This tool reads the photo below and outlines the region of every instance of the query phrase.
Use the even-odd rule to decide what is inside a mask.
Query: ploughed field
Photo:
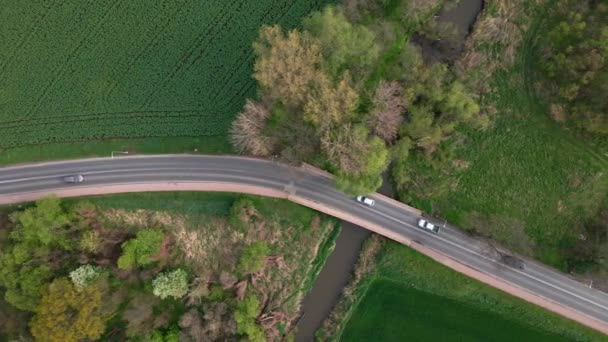
[[[79,1],[40,0],[24,1],[11,0],[3,2],[0,12],[0,41],[0,148],[56,142],[122,137],[224,135],[235,114],[242,108],[245,97],[255,94],[254,83],[251,78],[254,56],[251,45],[262,25],[278,23],[285,27],[293,27],[310,11],[321,7],[329,0],[181,0]]]

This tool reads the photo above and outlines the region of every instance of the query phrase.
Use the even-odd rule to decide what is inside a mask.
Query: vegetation
[[[100,277],[102,273],[100,267],[87,264],[88,265],[83,265],[74,270],[75,271],[70,272],[69,277],[76,289],[80,290],[85,288]]]
[[[549,12],[551,16],[551,22],[547,25],[549,29],[545,39],[539,41],[540,47],[537,56],[541,71],[550,81],[543,87],[555,97],[551,106],[551,113],[556,120],[563,122],[567,120],[591,133],[608,134],[608,99],[604,96],[608,91],[608,27],[608,23],[605,18],[608,14],[608,4],[600,1],[583,1],[561,0],[555,3]]]
[[[510,341],[514,338],[559,341],[603,341],[607,338],[599,333],[464,276],[406,247],[393,242],[384,241],[385,245],[378,254],[370,276],[365,277],[353,291],[346,292],[342,300],[354,303],[351,308],[338,303],[338,310],[351,310],[346,323],[334,320],[327,321],[321,332],[320,340],[327,336],[329,340],[365,341],[371,339],[383,341],[397,341],[406,338],[417,340],[439,339],[450,341],[485,339],[491,335],[494,340]],[[359,263],[358,268],[370,269],[368,258],[365,263]],[[404,325],[404,320],[410,323]],[[439,323],[442,329],[437,329]]]
[[[99,286],[91,286],[80,289],[64,278],[57,278],[48,287],[48,293],[44,295],[31,322],[31,331],[34,338],[38,341],[48,341],[57,342],[61,341],[76,342],[85,339],[95,340],[101,337],[105,329],[105,324],[111,313],[105,311],[103,300],[104,294]]]
[[[7,300],[0,300],[0,326],[2,339],[33,338],[43,341],[116,340],[153,341],[185,341],[250,339],[259,341],[286,338],[292,334],[302,296],[310,289],[310,279],[315,277],[333,243],[335,222],[319,216],[312,211],[280,200],[238,196],[233,194],[180,193],[132,194],[92,198],[86,202],[74,199],[62,202],[52,197],[0,217],[0,241],[2,268],[0,291]],[[158,211],[158,202],[162,202],[173,211]],[[126,203],[130,204],[128,210],[119,207]]]
[[[404,33],[405,37],[413,33],[412,27],[420,26],[420,18],[429,16],[439,8],[440,2],[423,5],[402,0],[390,5],[371,2],[365,6],[328,7],[312,14],[303,21],[303,29],[284,32],[278,25],[263,27],[254,47],[257,56],[254,75],[262,91],[259,101],[249,100],[233,124],[231,132],[232,142],[238,151],[260,156],[278,156],[290,162],[308,161],[327,168],[338,176],[338,186],[347,192],[357,194],[375,191],[382,183],[382,173],[387,169],[390,159],[389,149],[394,144],[399,147],[393,155],[394,162],[405,166],[407,157],[425,160],[437,169],[444,167],[446,163],[430,162],[447,158],[434,156],[433,151],[449,149],[439,144],[446,141],[460,123],[467,123],[477,127],[487,127],[487,118],[478,115],[479,107],[462,83],[458,82],[445,65],[425,65],[418,49],[396,38],[384,39],[376,32],[378,22],[360,23],[350,20],[347,16],[356,16],[353,11],[378,12],[382,6],[395,6],[392,10],[411,11],[407,24],[401,20],[406,14],[388,18],[383,23]],[[395,168],[396,178],[402,181],[398,186],[404,189],[423,176],[411,168]],[[397,53],[390,63],[381,57]],[[379,75],[387,80],[378,80]],[[391,71],[379,73],[383,69]]]
[[[264,242],[256,242],[245,247],[239,259],[238,265],[238,269],[244,274],[256,273],[261,270],[264,265],[265,259],[268,255],[270,251],[268,244]]]
[[[181,269],[178,269],[171,272],[163,273],[159,274],[152,282],[153,290],[154,295],[162,299],[170,297],[177,299],[184,297],[188,291],[188,276],[187,272]]]
[[[122,254],[118,260],[118,267],[122,269],[131,269],[135,266],[146,266],[153,262],[152,258],[159,253],[164,237],[163,232],[159,229],[145,229],[137,232],[136,238],[126,241],[122,246]]]
[[[556,27],[561,19],[556,14],[563,10],[566,3],[554,6],[544,1],[496,1],[484,8],[466,45],[465,52],[454,65],[460,80],[481,95],[479,104],[482,111],[492,118],[492,126],[486,131],[477,131],[464,127],[456,129],[452,147],[445,154],[449,167],[456,171],[449,174],[440,174],[421,162],[394,166],[429,171],[429,183],[434,186],[443,183],[443,187],[429,196],[407,189],[400,191],[401,198],[426,211],[442,217],[475,233],[492,239],[517,252],[535,257],[565,271],[583,273],[586,281],[593,279],[596,286],[606,290],[605,269],[602,250],[607,238],[602,234],[598,234],[599,215],[606,202],[608,183],[604,171],[608,165],[608,161],[598,147],[605,146],[602,138],[556,124],[549,115],[556,105],[568,106],[553,93],[557,80],[550,80],[538,61],[553,38],[551,27]],[[566,125],[573,128],[577,124],[569,120]],[[570,108],[562,113],[571,113]]]
[[[253,94],[251,44],[258,28],[264,24],[277,23],[289,28],[296,25],[301,17],[324,4],[325,0],[248,2],[238,1],[227,2],[215,0],[210,2],[186,1],[168,6],[161,2],[98,3],[93,6],[77,3],[42,6],[38,3],[24,4],[8,3],[0,17],[4,24],[0,34],[8,37],[0,56],[0,73],[4,86],[0,94],[3,110],[0,116],[0,148],[5,149],[20,146],[30,146],[21,150],[33,159],[40,156],[31,145],[123,137],[178,137],[213,136],[214,140],[221,141],[235,113],[242,107],[244,98]],[[54,151],[60,158],[68,153],[63,148],[80,155],[89,153],[85,146],[72,144],[59,146]],[[176,151],[198,139],[190,138],[186,144],[170,143],[171,151]],[[98,154],[106,155],[111,148]],[[149,145],[148,141],[141,141],[141,145]],[[151,139],[154,145],[160,141]]]

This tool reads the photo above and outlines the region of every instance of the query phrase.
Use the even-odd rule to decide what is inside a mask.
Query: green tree
[[[67,238],[68,231],[70,230],[66,229],[70,222],[69,215],[62,209],[60,199],[56,197],[50,197],[37,201],[35,206],[22,211],[13,213],[10,218],[17,225],[11,234],[11,238],[15,241],[22,242],[28,244],[40,244],[44,246],[58,246],[64,249],[68,249],[71,247]]]
[[[71,248],[68,237],[71,231],[69,215],[62,208],[59,199],[52,197],[38,201],[35,206],[22,211],[13,213],[10,217],[15,226],[9,237],[10,242],[9,247],[0,253],[0,285],[6,289],[5,294],[5,300],[18,309],[29,311],[35,310],[42,295],[41,291],[44,286],[51,278],[55,268],[60,267],[65,256],[61,251]]]
[[[112,316],[104,311],[103,300],[104,294],[98,286],[87,287],[79,291],[70,281],[64,278],[59,278],[49,285],[48,290],[42,299],[30,324],[32,334],[38,341],[61,342],[74,342],[86,339],[93,340],[98,339],[104,333],[106,321]]]
[[[337,177],[337,186],[341,190],[354,195],[371,193],[376,190],[381,186],[383,181],[382,174],[387,168],[389,160],[389,152],[383,140],[375,136],[367,139],[367,148],[363,151],[359,151],[359,157],[362,158],[362,165],[359,171],[355,174],[348,174],[338,170]]]
[[[238,303],[234,315],[237,326],[237,332],[246,336],[253,342],[261,342],[266,341],[264,332],[260,326],[255,322],[260,310],[260,303],[258,298],[254,295],[251,294],[246,296],[244,300]]]
[[[117,263],[120,269],[131,269],[137,265],[140,266],[144,266],[148,265],[154,261],[153,259],[160,251],[161,245],[164,239],[164,234],[161,229],[154,228],[156,229],[145,229],[138,231],[136,238],[126,241],[122,246],[122,253]]]
[[[263,242],[255,242],[245,247],[239,259],[238,266],[239,271],[245,274],[254,273],[258,272],[264,265],[265,258],[270,254],[270,248],[267,243]]]
[[[172,297],[176,299],[182,298],[188,291],[188,275],[185,270],[179,269],[172,271],[159,274],[152,282],[153,290],[153,294],[159,298],[164,299],[168,297]]]
[[[314,13],[303,21],[304,29],[319,41],[324,57],[323,63],[329,74],[336,78],[345,70],[349,70],[360,79],[369,72],[378,59],[380,50],[376,42],[376,38],[373,32],[364,26],[351,23],[345,16],[341,8],[331,6],[327,6],[322,11]]]

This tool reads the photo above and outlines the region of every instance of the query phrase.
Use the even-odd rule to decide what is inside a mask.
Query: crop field
[[[241,109],[245,97],[255,95],[255,84],[251,78],[254,55],[251,46],[261,25],[277,23],[289,28],[298,24],[302,17],[330,0],[208,0],[204,1],[184,0],[77,1],[41,0],[24,1],[10,0],[3,2],[0,12],[0,36],[3,43],[0,56],[0,148],[56,142],[75,141],[120,137],[144,137],[224,135],[235,114]]]
[[[338,332],[336,340],[345,341],[529,341],[608,341],[606,336],[581,325],[462,275],[405,246],[390,241],[379,254],[376,269],[368,282],[363,282],[362,294],[343,330]]]

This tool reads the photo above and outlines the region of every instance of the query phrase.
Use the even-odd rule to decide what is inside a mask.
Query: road
[[[251,192],[251,189],[261,189],[260,194],[286,198],[349,221],[414,247],[441,262],[466,274],[483,274],[499,285],[517,289],[509,292],[524,298],[532,296],[552,305],[546,307],[608,334],[608,295],[573,280],[561,273],[542,265],[529,261],[523,270],[508,267],[497,260],[482,243],[449,226],[442,230],[440,234],[431,234],[416,227],[419,213],[382,196],[372,195],[376,202],[374,207],[366,207],[335,189],[333,180],[319,173],[299,168],[290,167],[273,162],[256,159],[222,156],[178,155],[157,155],[75,160],[0,168],[0,204],[36,199],[53,192],[63,196],[70,196],[103,193],[103,189],[111,189],[107,192],[201,189]],[[84,174],[85,182],[78,184],[67,184],[62,181],[63,176],[77,173]],[[205,184],[215,186],[207,188]]]

